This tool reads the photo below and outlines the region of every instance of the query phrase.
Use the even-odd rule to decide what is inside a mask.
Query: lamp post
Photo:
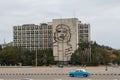
[[[107,68],[107,62],[106,65],[105,71],[109,70]]]
[[[89,60],[91,63],[91,50],[92,46],[91,48],[91,42],[89,42],[89,51],[90,49],[89,56]]]
[[[105,61],[105,71],[109,70],[107,68],[107,61],[106,57],[104,57]]]
[[[36,56],[35,60],[35,64],[37,68],[37,48],[36,50],[36,55],[35,58]]]

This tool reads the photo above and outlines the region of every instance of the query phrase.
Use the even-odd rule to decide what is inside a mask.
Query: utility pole
[[[36,60],[35,58],[36,68],[37,66],[37,48],[36,50]]]

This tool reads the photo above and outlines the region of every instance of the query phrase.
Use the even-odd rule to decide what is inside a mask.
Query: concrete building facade
[[[52,26],[50,25],[45,24],[47,23],[43,23],[39,25],[31,24],[25,24],[21,26],[14,26],[13,29],[13,35],[14,33],[13,37],[13,41],[14,41],[13,45],[19,47],[30,50],[39,50],[43,49],[52,48],[52,43],[53,45],[52,40],[52,36],[53,38],[52,31]]]
[[[52,23],[53,29],[53,36],[54,34],[53,41],[53,52],[55,60],[55,61],[66,62],[70,61],[71,56],[77,48],[78,47],[78,43],[80,43],[82,41],[90,41],[90,25],[88,24],[82,24],[81,21],[80,21],[76,18],[67,18],[65,19],[53,19]]]
[[[41,24],[39,25],[31,24],[27,24],[20,26],[14,26],[13,29],[13,40],[14,46],[16,46],[24,48],[31,50],[52,48],[53,50],[54,59],[55,61],[66,62],[70,61],[71,56],[78,47],[78,43],[80,43],[82,41],[91,41],[90,32],[90,24],[85,24],[81,23],[81,21],[76,18],[65,18],[63,19],[54,19],[50,22]]]

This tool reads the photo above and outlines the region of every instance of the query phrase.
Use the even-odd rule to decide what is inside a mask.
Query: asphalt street
[[[9,67],[1,67],[0,70],[0,80],[30,80],[28,79],[23,79],[26,78],[31,78],[33,80],[120,80],[120,68],[118,67],[119,68],[109,67],[108,67],[106,72],[105,68],[106,70],[105,66],[95,67],[86,67],[85,69],[89,71],[90,73],[91,71],[91,75],[90,76],[86,78],[82,77],[69,77],[68,72],[71,71],[72,71],[79,68],[84,68],[82,67],[79,66],[75,67],[66,67],[62,68],[54,67],[36,67],[38,68],[32,67],[13,67],[15,68],[11,67],[13,68]]]
[[[84,80],[84,79],[89,80],[87,79],[91,80],[98,79],[113,80],[120,80],[120,76],[118,75],[92,75],[86,78],[82,77],[69,77],[69,75],[2,75],[1,77],[0,75],[0,79],[19,79],[30,78],[34,80],[39,79],[37,80],[41,79],[45,80],[43,79],[50,80],[48,79],[54,80],[55,79],[68,80],[73,80],[71,79],[76,80],[81,79],[79,80],[83,79]]]

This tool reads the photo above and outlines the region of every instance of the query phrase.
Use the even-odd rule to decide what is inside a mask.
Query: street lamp
[[[91,63],[91,50],[92,46],[91,48],[91,42],[89,42],[89,50],[90,48],[89,56],[89,60]]]
[[[37,66],[37,48],[36,50],[36,54],[35,58],[36,56],[35,60],[36,68]]]
[[[105,71],[107,71],[107,65],[106,63],[106,67]]]

